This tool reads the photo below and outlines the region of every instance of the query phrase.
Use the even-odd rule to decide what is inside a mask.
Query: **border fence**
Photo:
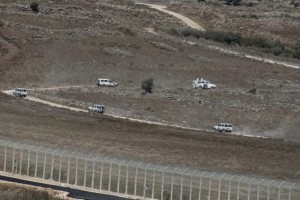
[[[134,196],[143,199],[180,200],[300,200],[300,183],[281,180],[274,180],[212,172],[195,170],[196,169],[170,166],[165,166],[148,163],[122,159],[107,157],[97,154],[90,154],[76,151],[32,145],[24,143],[13,142],[5,139],[0,139],[0,170],[9,173],[33,177],[76,186],[104,191],[113,192],[118,194]]]

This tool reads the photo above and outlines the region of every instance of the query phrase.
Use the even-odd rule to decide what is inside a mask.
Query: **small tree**
[[[143,79],[141,86],[142,89],[145,90],[145,93],[152,93],[153,85],[153,78],[149,78],[144,80]]]
[[[32,2],[30,5],[31,10],[34,12],[39,12],[39,4],[36,2]]]

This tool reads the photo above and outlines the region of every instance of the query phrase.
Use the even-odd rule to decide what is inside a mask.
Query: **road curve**
[[[242,53],[241,52],[233,51],[223,48],[215,46],[207,45],[208,49],[216,50],[222,53],[233,55],[246,58],[260,62],[262,62],[275,65],[274,64],[283,66],[296,69],[300,69],[300,65],[295,64],[271,59],[265,58],[260,57]],[[173,16],[182,21],[187,25],[192,28],[202,31],[206,31],[204,28],[189,18],[177,13],[172,11],[166,10],[167,7],[165,6],[153,4],[140,3],[136,3],[136,4],[141,5],[145,5],[149,7],[157,10],[161,12],[166,13]],[[196,44],[195,43],[187,41],[187,43],[194,44]]]
[[[205,29],[201,26],[192,20],[182,15],[172,11],[166,10],[166,8],[168,7],[159,5],[151,4],[141,3],[137,3],[135,4],[141,5],[145,5],[149,7],[160,11],[173,16],[179,19],[185,23],[186,25],[190,27],[201,31],[205,31]]]

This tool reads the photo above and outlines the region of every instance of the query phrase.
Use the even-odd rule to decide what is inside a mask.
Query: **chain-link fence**
[[[49,180],[56,182],[79,186],[85,188],[96,189],[100,191],[106,191],[136,196],[142,198],[180,200],[225,200],[296,200],[300,200],[300,183],[296,183],[279,180],[272,180],[259,178],[202,171],[186,168],[157,165],[149,163],[118,159],[95,154],[82,153],[77,151],[58,149],[13,142],[8,140],[2,139],[0,142],[0,170],[11,173]]]

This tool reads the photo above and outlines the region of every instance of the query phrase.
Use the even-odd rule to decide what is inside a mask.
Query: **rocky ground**
[[[132,159],[138,159],[174,165],[187,165],[206,170],[248,174],[288,179],[299,179],[299,106],[300,74],[299,70],[255,61],[218,52],[205,46],[214,42],[189,38],[184,38],[170,34],[166,30],[187,27],[182,22],[173,17],[142,5],[136,5],[130,1],[116,1],[108,0],[99,2],[90,0],[80,1],[39,1],[40,9],[38,13],[32,12],[27,4],[18,1],[2,0],[0,6],[0,89],[4,90],[22,87],[33,89],[44,87],[67,86],[84,86],[77,88],[56,90],[30,91],[29,94],[60,103],[82,108],[94,103],[104,103],[107,107],[107,112],[112,114],[187,126],[198,127],[211,130],[213,125],[222,122],[233,123],[239,133],[248,133],[271,137],[276,139],[247,138],[239,136],[214,134],[150,125],[85,113],[78,113],[10,97],[4,94],[0,94],[0,124],[1,136],[16,140],[84,150]],[[169,8],[191,17],[207,29],[216,24],[216,28],[230,31],[246,21],[231,19],[237,23],[226,27],[226,23],[215,23],[224,7],[224,16],[240,12],[251,12],[252,7],[248,10],[245,6],[232,8],[210,4],[194,4],[173,3]],[[217,89],[212,91],[192,89],[192,80],[198,77],[202,77],[217,85]],[[154,89],[152,94],[141,95],[141,81],[150,77],[154,78]],[[111,78],[120,84],[115,88],[101,88],[95,86],[97,78]],[[252,27],[254,31],[265,32],[268,36],[270,28],[260,29],[259,20],[246,19],[257,26]],[[268,55],[253,48],[230,47],[247,52]],[[298,34],[298,20],[288,22],[295,30],[291,34]],[[288,43],[288,32],[275,35]],[[199,13],[207,18],[196,17],[198,9],[211,8]],[[291,7],[289,15],[298,15],[298,10]],[[275,57],[300,64],[297,60]],[[297,37],[291,36],[291,41],[296,43]],[[268,27],[279,27],[277,23],[272,26],[271,21]],[[262,11],[269,8],[262,5]],[[249,91],[255,87],[256,93]],[[217,44],[228,49],[227,45]],[[269,22],[268,17],[263,23]],[[268,12],[273,12],[272,6]]]

